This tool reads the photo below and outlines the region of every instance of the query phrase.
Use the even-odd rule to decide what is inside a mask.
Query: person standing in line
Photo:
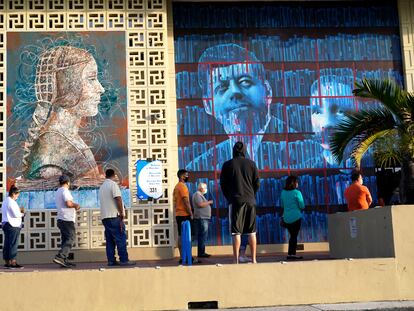
[[[60,188],[56,191],[55,200],[57,211],[57,225],[61,233],[61,248],[56,256],[54,257],[53,262],[67,268],[73,267],[76,265],[68,261],[68,255],[73,246],[75,239],[76,232],[75,228],[76,216],[76,211],[80,210],[80,205],[73,202],[73,198],[69,189],[70,185],[70,178],[63,174],[59,179]]]
[[[184,169],[179,169],[177,175],[179,181],[176,185],[173,192],[173,205],[175,213],[175,217],[177,225],[178,237],[177,245],[179,250],[180,257],[179,264],[182,260],[181,258],[182,254],[181,245],[181,226],[184,221],[188,221],[192,222],[193,215],[189,199],[189,192],[188,188],[185,183],[189,181],[189,175],[188,171]],[[197,260],[193,259],[193,263],[199,262]]]
[[[287,259],[301,259],[304,257],[296,255],[297,241],[297,237],[301,227],[302,211],[305,207],[303,197],[301,193],[298,189],[298,179],[296,176],[290,175],[286,180],[285,188],[282,190],[281,197],[281,203],[283,211],[283,220],[290,235],[289,242]]]
[[[260,184],[257,166],[252,160],[245,158],[246,147],[241,141],[234,143],[233,152],[233,159],[226,161],[223,165],[220,176],[220,185],[223,193],[228,202],[232,205],[231,210],[231,232],[233,239],[233,249],[234,263],[239,264],[239,252],[241,241],[241,234],[249,234],[249,243],[251,250],[252,262],[257,264],[256,257],[256,202],[255,195],[259,188]]]
[[[106,250],[106,254],[108,262],[108,266],[132,266],[137,264],[129,259],[127,249],[127,243],[126,230],[124,222],[125,216],[125,211],[121,195],[121,191],[118,185],[115,181],[116,177],[115,173],[113,169],[107,169],[105,173],[105,182],[100,186],[99,191],[100,209],[101,217],[105,230]],[[116,261],[115,252],[115,247],[118,250],[119,262]]]
[[[241,244],[239,250],[239,263],[247,263],[251,262],[251,260],[246,254],[247,247],[248,243],[248,234],[242,234],[241,237]],[[230,203],[228,206],[229,211],[228,215],[230,222],[229,220],[229,225],[230,235],[231,233],[231,209],[232,205]]]
[[[348,211],[351,211],[364,209],[368,209],[372,202],[373,201],[370,193],[367,187],[363,185],[363,179],[361,174],[359,170],[354,170],[351,175],[352,184],[347,188],[346,188],[344,193],[346,201],[348,202]]]
[[[207,193],[207,184],[202,182],[198,184],[198,191],[193,194],[192,199],[192,203],[194,210],[194,219],[196,231],[198,242],[198,253],[197,257],[207,258],[211,256],[205,252],[205,244],[207,240],[208,234],[208,229],[209,223],[211,216],[211,204],[213,204],[213,200],[207,200],[204,195]]]
[[[24,266],[17,264],[16,259],[17,255],[19,238],[22,225],[22,219],[24,215],[24,207],[19,207],[16,201],[19,197],[20,191],[18,188],[13,185],[10,188],[8,197],[3,201],[2,206],[2,227],[4,234],[3,257],[5,263],[4,267],[11,269],[20,269]]]

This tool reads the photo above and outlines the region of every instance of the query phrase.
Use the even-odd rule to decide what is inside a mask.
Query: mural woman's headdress
[[[82,80],[81,78],[82,72],[87,63],[93,60],[93,56],[86,50],[69,46],[58,46],[45,51],[40,55],[36,70],[35,91],[36,89],[36,107],[32,117],[32,122],[28,130],[28,136],[24,146],[23,166],[25,172],[29,166],[28,159],[31,153],[31,148],[39,137],[40,132],[42,128],[46,123],[53,109],[62,108],[71,108],[78,104],[82,87]]]

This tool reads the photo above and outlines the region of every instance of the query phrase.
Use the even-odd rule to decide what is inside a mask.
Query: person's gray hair
[[[207,188],[207,184],[203,182],[199,182],[201,183],[198,183],[198,190],[203,190],[201,189]]]

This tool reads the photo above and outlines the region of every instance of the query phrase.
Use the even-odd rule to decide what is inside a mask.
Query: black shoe
[[[198,256],[200,258],[208,258],[212,255],[205,253]]]
[[[10,264],[6,264],[5,263],[4,268],[9,269],[10,268]]]
[[[287,258],[287,260],[296,260],[303,259],[303,258],[302,256],[292,255],[288,255]]]
[[[136,264],[136,262],[132,261],[128,261],[124,262],[120,262],[119,265],[122,266],[135,266]]]
[[[16,263],[14,264],[12,264],[8,265],[8,268],[11,269],[21,269],[25,268],[23,266]]]
[[[192,264],[197,264],[202,262],[196,258],[192,258]],[[179,265],[183,264],[182,263],[182,259],[179,259]]]
[[[66,265],[69,267],[76,267],[76,264],[68,261],[69,260],[65,260]]]
[[[120,266],[120,263],[116,261],[114,262],[108,262],[107,266]]]
[[[65,259],[59,256],[55,256],[53,260],[53,262],[61,266],[62,267],[69,268],[70,266]]]

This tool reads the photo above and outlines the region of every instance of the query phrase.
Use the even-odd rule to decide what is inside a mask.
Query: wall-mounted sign
[[[350,230],[350,234],[351,238],[356,238],[357,236],[357,221],[355,217],[351,217],[349,220]]]
[[[135,163],[136,171],[137,195],[138,199],[142,200],[146,200],[150,198],[159,199],[162,195],[162,178],[163,174],[162,167],[162,162],[158,160],[149,162],[145,160],[139,160]]]

